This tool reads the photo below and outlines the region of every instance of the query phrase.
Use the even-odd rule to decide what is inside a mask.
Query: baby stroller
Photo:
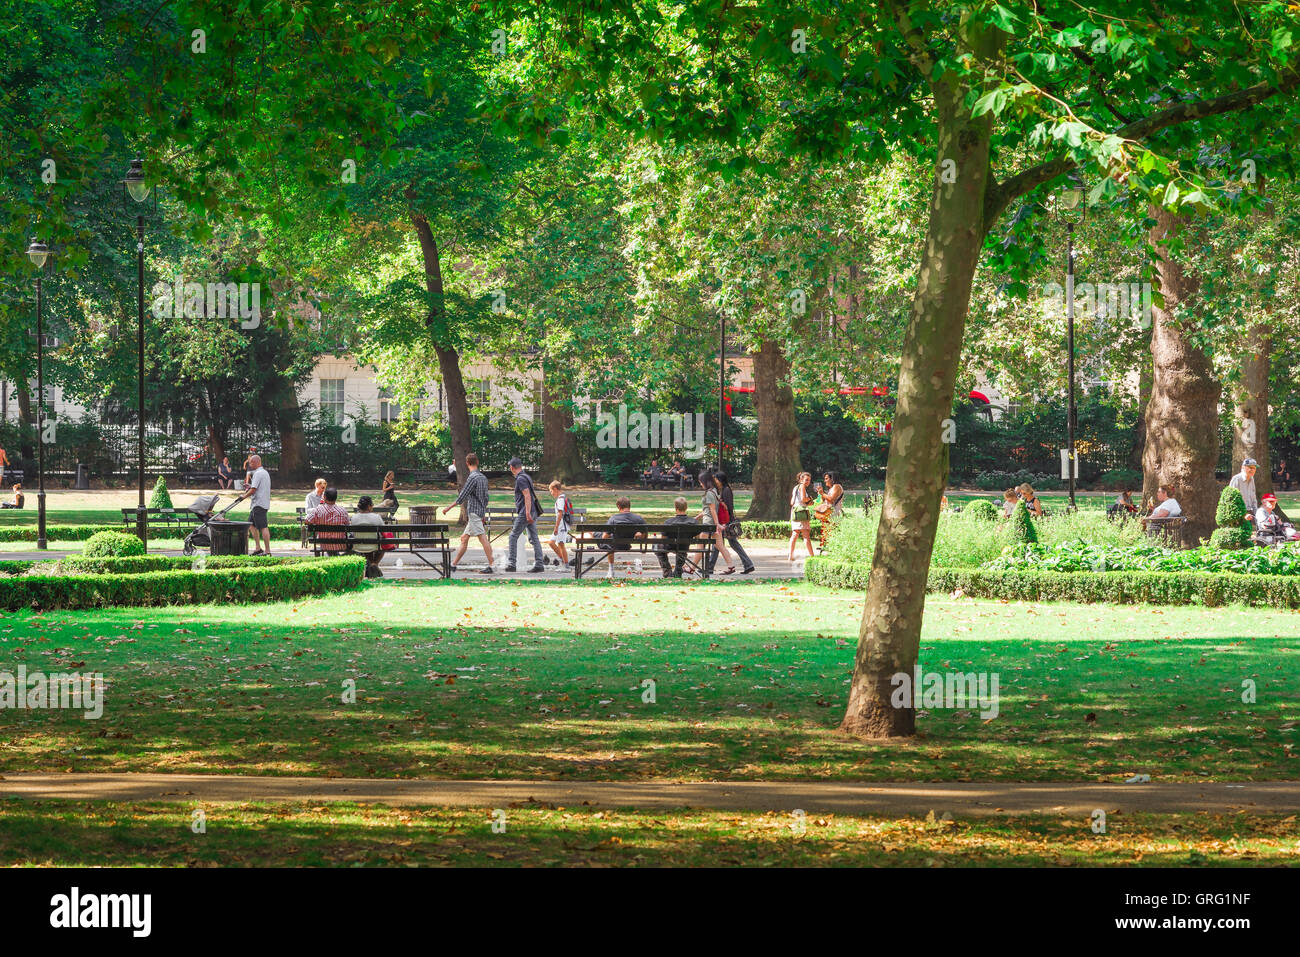
[[[192,556],[198,548],[211,548],[210,523],[219,519],[243,501],[240,497],[235,498],[226,508],[214,514],[212,510],[219,499],[219,495],[201,496],[185,509],[200,518],[200,524],[190,531],[183,541],[183,555]]]

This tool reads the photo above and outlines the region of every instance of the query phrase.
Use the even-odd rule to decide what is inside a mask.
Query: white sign
[[[1069,449],[1060,449],[1061,469],[1061,479],[1066,480],[1070,477],[1069,456]],[[1077,481],[1079,472],[1080,460],[1077,451],[1074,460],[1074,477]]]

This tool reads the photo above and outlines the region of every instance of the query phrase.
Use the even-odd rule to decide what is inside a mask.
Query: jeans
[[[728,525],[728,531],[724,536],[729,547],[741,561],[743,571],[753,568],[754,564],[740,544],[738,532],[730,531],[734,526]],[[711,550],[707,564],[708,571],[712,574],[720,553],[716,547]]]
[[[508,563],[512,566],[516,565],[517,544],[526,527],[529,540],[534,552],[534,564],[539,565],[543,564],[543,552],[535,521],[530,523],[526,521],[526,516],[522,513],[518,513],[514,520],[508,541]]]

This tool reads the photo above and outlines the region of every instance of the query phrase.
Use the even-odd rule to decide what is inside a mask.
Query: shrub
[[[1018,502],[1011,516],[1010,524],[1012,537],[1015,542],[1028,544],[1037,542],[1038,538],[1034,524],[1029,514],[1026,504],[1022,501]]]
[[[85,557],[118,557],[144,555],[146,551],[144,543],[133,534],[115,531],[100,531],[89,537],[83,550]]]
[[[267,602],[359,587],[364,577],[365,558],[357,556],[318,559],[230,557],[205,560],[206,568],[195,570],[188,559],[169,555],[116,560],[120,562],[159,561],[160,570],[112,571],[101,573],[48,574],[43,567],[54,563],[0,562],[0,572],[15,573],[0,577],[0,607],[10,610],[95,608],[113,605],[154,605]],[[169,570],[166,563],[179,563]]]
[[[1229,484],[1222,491],[1215,514],[1216,524],[1219,528],[1233,528],[1241,526],[1246,520],[1247,512],[1243,497],[1239,491]]]
[[[1119,491],[1132,491],[1141,489],[1143,482],[1143,474],[1139,471],[1131,469],[1115,469],[1104,472],[1098,479],[1096,485]]]
[[[963,511],[972,518],[990,522],[996,521],[999,516],[999,511],[996,505],[985,499],[978,499],[966,505]]]
[[[1199,604],[1212,607],[1235,603],[1283,608],[1300,608],[1300,575],[1246,575],[1233,573],[1136,571],[1081,572],[1027,571],[989,571],[981,569],[931,569],[926,590],[945,593],[960,590],[965,596],[1017,601],[1072,601],[1085,603],[1154,604]],[[838,561],[823,555],[806,559],[805,576],[808,581],[834,588],[866,590],[871,565]]]
[[[102,524],[97,525],[47,525],[47,539],[52,542],[68,542],[85,541],[98,534],[110,529]],[[0,542],[36,541],[37,537],[37,530],[34,525],[2,525],[0,529]],[[279,523],[270,525],[272,540],[297,540],[301,535],[299,525],[292,523]],[[181,538],[184,534],[158,528],[151,533],[151,538]]]
[[[1232,528],[1216,528],[1212,533],[1209,540],[1209,544],[1211,548],[1223,550],[1233,550],[1251,547],[1251,531],[1249,526],[1243,525]]]
[[[147,506],[152,509],[172,509],[173,505],[164,477],[160,475],[157,479]]]

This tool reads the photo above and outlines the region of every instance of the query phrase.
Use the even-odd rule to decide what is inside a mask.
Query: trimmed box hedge
[[[85,541],[96,533],[104,531],[124,531],[123,525],[48,525],[46,537],[49,542]],[[37,531],[34,523],[30,526],[0,526],[0,542],[37,541]],[[269,524],[272,541],[299,540],[301,535],[300,526],[295,523]],[[169,529],[153,528],[149,539],[182,539],[186,532]]]
[[[1300,576],[1260,575],[1219,572],[1165,572],[1141,571],[1078,572],[1022,571],[991,571],[935,568],[930,571],[926,591],[948,593],[960,589],[966,596],[1023,601],[1070,601],[1088,603],[1199,605],[1214,607],[1230,604],[1253,605],[1291,609],[1300,608]],[[805,560],[805,580],[834,588],[866,590],[871,566],[816,556]]]
[[[42,562],[0,562],[0,584],[0,608],[12,611],[23,609],[76,609],[123,605],[139,606],[184,604],[269,602],[359,587],[364,578],[365,558],[357,556],[322,558],[260,558],[233,556],[203,559],[203,570],[196,570],[192,559],[175,556],[144,556],[127,558],[62,560],[58,566],[78,569],[68,574],[23,574]]]

